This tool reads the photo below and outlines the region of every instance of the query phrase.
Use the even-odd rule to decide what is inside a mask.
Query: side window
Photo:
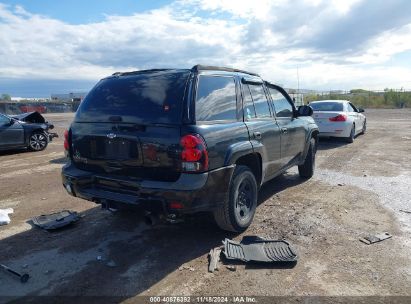
[[[248,120],[256,117],[253,101],[251,95],[249,88],[247,84],[243,84],[243,88],[244,108],[244,117]]]
[[[282,118],[280,117],[291,118],[293,117],[293,110],[292,106],[283,94],[279,91],[274,88],[269,88],[270,93],[272,98],[275,111],[277,117]]]
[[[351,112],[358,112],[354,105],[353,106],[350,102],[348,105],[348,111]]]
[[[0,125],[4,125],[9,123],[10,121],[10,119],[5,116],[1,115],[0,116]]]
[[[267,98],[264,89],[262,85],[254,85],[248,84],[254,104],[256,114],[258,118],[269,117],[271,117],[271,113],[269,107]]]
[[[196,102],[196,120],[199,121],[232,120],[237,120],[235,82],[233,77],[215,76],[206,76],[200,75],[199,80]]]

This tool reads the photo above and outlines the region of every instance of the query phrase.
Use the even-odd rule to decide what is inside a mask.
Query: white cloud
[[[98,79],[117,71],[162,67],[190,67],[197,63],[230,66],[257,72],[268,79],[289,87],[295,87],[297,83],[296,74],[297,66],[300,71],[301,87],[331,89],[359,87],[369,88],[400,87],[411,87],[405,81],[411,79],[410,71],[405,68],[388,66],[387,62],[394,55],[411,49],[411,18],[404,14],[398,16],[385,16],[385,21],[377,18],[386,11],[395,11],[392,7],[386,9],[373,7],[374,1],[324,1],[320,0],[276,1],[182,0],[170,5],[144,13],[137,13],[131,16],[108,16],[102,22],[73,25],[49,17],[32,14],[20,6],[12,7],[0,4],[0,77],[66,79]],[[404,2],[393,0],[399,7]],[[369,9],[366,14],[362,9],[368,5]]]

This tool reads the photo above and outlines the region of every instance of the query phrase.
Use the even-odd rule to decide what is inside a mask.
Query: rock
[[[227,265],[226,268],[231,271],[236,271],[237,269],[236,265]]]
[[[195,271],[195,268],[191,266],[183,265],[178,268],[179,271],[186,270]]]

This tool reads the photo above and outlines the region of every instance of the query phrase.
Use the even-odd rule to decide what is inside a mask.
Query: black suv
[[[301,176],[306,179],[313,176],[318,128],[311,116],[313,110],[305,105],[296,110],[288,94],[280,87],[262,80],[258,75],[240,70],[196,65],[191,69],[158,69],[119,73],[103,79],[95,86],[82,102],[69,129],[65,135],[65,147],[69,160],[62,170],[63,185],[71,195],[99,203],[106,207],[117,208],[128,204],[140,207],[149,212],[162,214],[174,218],[180,215],[204,211],[213,212],[216,222],[222,229],[239,232],[244,230],[251,224],[257,205],[258,188],[265,182],[277,176],[292,166],[297,165]]]

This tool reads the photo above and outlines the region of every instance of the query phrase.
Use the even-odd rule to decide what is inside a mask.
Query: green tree
[[[1,97],[2,100],[11,101],[11,96],[8,94],[2,94]]]

